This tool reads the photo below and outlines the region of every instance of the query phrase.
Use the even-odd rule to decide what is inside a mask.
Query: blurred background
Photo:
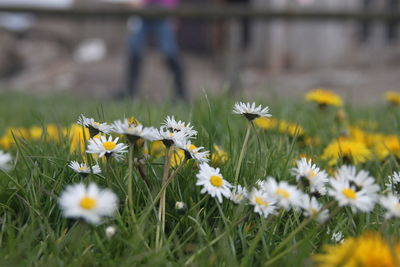
[[[400,82],[400,29],[399,16],[400,0],[183,0],[176,6],[166,7],[180,48],[180,56],[188,98],[193,99],[207,93],[211,95],[238,93],[253,98],[287,97],[291,98],[302,97],[305,91],[318,87],[332,89],[354,103],[367,104],[383,101],[382,96],[385,91],[398,91]],[[153,5],[136,5],[137,0],[0,0],[0,91],[8,90],[31,93],[43,93],[66,92],[85,98],[108,99],[128,98],[120,92],[126,92],[129,61],[129,39],[141,26],[141,11],[152,9],[158,11],[163,8]],[[173,97],[173,76],[158,45],[157,38],[150,39],[143,52],[137,98],[160,102]],[[157,12],[147,12],[153,17],[158,17]],[[278,15],[271,18],[268,12]]]

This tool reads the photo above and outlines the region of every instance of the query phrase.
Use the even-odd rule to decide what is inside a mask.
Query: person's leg
[[[141,66],[145,45],[149,29],[148,21],[144,20],[140,20],[136,23],[140,23],[137,27],[131,34],[129,41],[128,61],[127,72],[127,92],[128,96],[132,97],[136,95],[138,91],[138,84]]]
[[[157,22],[156,29],[159,43],[162,51],[166,57],[166,62],[168,66],[174,77],[174,87],[175,85],[174,97],[184,100],[187,100],[187,94],[184,82],[184,73],[180,56],[179,49],[177,43],[176,38],[171,21],[167,20],[161,20]]]

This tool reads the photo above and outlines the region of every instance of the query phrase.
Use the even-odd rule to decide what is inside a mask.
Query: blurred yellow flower
[[[11,146],[12,145],[14,140],[13,139],[12,137],[8,135],[4,135],[0,140],[0,147],[4,150],[8,150]]]
[[[253,121],[256,127],[266,130],[269,130],[277,128],[278,122],[278,120],[274,118],[269,117],[269,118],[264,117],[260,117],[258,118],[257,118]]]
[[[229,157],[228,153],[218,146],[216,145],[213,146],[214,150],[211,159],[211,164],[214,166],[219,166],[224,164],[228,161]]]
[[[400,105],[400,93],[392,91],[388,91],[390,92],[386,92],[384,96],[387,101],[391,104],[396,106]]]
[[[393,155],[397,158],[400,159],[400,140],[398,136],[394,135],[387,135],[389,136],[384,136],[382,140],[381,140],[375,144],[375,152],[378,158],[378,159],[382,160],[391,155]]]
[[[349,267],[392,267],[399,266],[398,258],[396,257],[400,252],[400,245],[399,243],[393,248],[381,237],[379,233],[373,232],[369,232],[357,237],[351,237],[346,239],[343,243],[335,245],[328,245],[324,247],[324,253],[314,255],[313,258],[317,266],[322,267],[332,267],[336,266]]]
[[[341,157],[345,162],[350,162],[354,164],[363,163],[372,158],[372,153],[363,142],[361,142],[345,138],[338,138],[332,142],[325,148],[321,157],[324,160],[328,160],[328,165],[335,165]]]
[[[42,137],[43,131],[42,127],[34,126],[29,129],[30,135],[30,136],[32,139],[33,140],[38,140]]]
[[[73,124],[70,128],[69,130],[70,148],[70,152],[72,153],[76,151],[82,153],[84,153],[85,149],[85,144],[88,139],[89,139],[90,135],[89,131],[87,128],[77,124]]]
[[[60,140],[60,136],[62,132],[58,126],[54,124],[48,124],[46,127],[45,134],[46,132],[46,140],[49,141],[54,141],[59,142]]]
[[[159,158],[165,156],[166,150],[166,148],[162,141],[155,141],[150,144],[150,146],[149,155],[154,158]]]
[[[185,158],[185,154],[184,150],[180,149],[176,149],[173,153],[171,159],[171,167],[173,168],[177,167],[182,163]]]
[[[320,105],[321,106],[327,106],[327,105],[339,107],[343,105],[343,102],[340,96],[331,91],[322,88],[318,88],[308,92],[305,97],[307,101],[314,102]]]

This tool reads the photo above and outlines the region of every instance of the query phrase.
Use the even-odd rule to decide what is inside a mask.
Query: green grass
[[[333,243],[330,238],[332,232],[342,231],[345,237],[357,235],[369,229],[379,230],[384,236],[400,237],[399,222],[395,220],[383,227],[383,210],[379,207],[369,214],[352,214],[349,208],[342,208],[339,213],[323,225],[313,221],[300,231],[279,251],[275,250],[306,218],[296,211],[283,212],[265,219],[254,213],[251,206],[234,204],[226,199],[220,205],[215,199],[200,193],[200,187],[195,186],[197,169],[189,164],[182,169],[167,190],[166,223],[166,232],[163,236],[163,245],[159,251],[154,248],[157,223],[157,205],[151,205],[161,186],[163,158],[149,161],[147,167],[149,187],[144,184],[136,170],[133,174],[134,180],[133,197],[137,223],[132,223],[126,201],[128,166],[127,161],[111,164],[112,189],[120,197],[119,210],[115,217],[107,220],[99,226],[92,226],[80,221],[63,218],[56,201],[66,185],[82,181],[67,165],[70,160],[82,161],[82,155],[69,153],[69,143],[65,137],[59,143],[42,141],[30,142],[19,138],[9,152],[15,157],[16,167],[9,173],[0,172],[0,266],[7,266],[184,266],[262,266],[272,260],[270,266],[312,266],[310,255],[320,251],[323,245]],[[191,122],[199,133],[194,143],[212,151],[213,144],[218,144],[230,154],[229,161],[220,168],[224,178],[232,183],[246,128],[246,121],[241,116],[232,114],[233,99],[214,98],[209,101],[203,98],[189,106],[183,105],[96,101],[85,100],[63,95],[41,96],[31,96],[13,93],[0,93],[0,137],[9,126],[24,127],[54,123],[62,127],[72,125],[80,113],[108,122],[130,116],[136,116],[144,125],[158,127],[167,115],[175,115],[177,119]],[[301,102],[277,102],[266,99],[258,102],[270,106],[273,117],[299,123],[305,128],[307,135],[321,138],[321,146],[305,146],[288,135],[260,130],[253,130],[241,170],[239,182],[250,187],[258,180],[270,175],[295,185],[295,179],[290,173],[293,160],[303,153],[312,154],[321,168],[328,168],[327,163],[319,159],[324,147],[338,132],[334,110],[318,111],[314,105]],[[353,123],[362,120],[378,121],[380,132],[398,134],[400,118],[398,110],[381,107],[348,107],[349,120]],[[399,169],[395,159],[391,158],[383,162],[375,160],[359,166],[371,172],[383,189],[388,175]],[[108,241],[104,233],[105,228],[112,224],[118,229],[116,235]],[[181,214],[173,208],[178,200],[185,202],[189,208],[185,214]],[[104,178],[95,176],[86,178],[106,187]],[[327,196],[320,201],[327,204],[330,200]],[[274,259],[281,252],[285,253]]]

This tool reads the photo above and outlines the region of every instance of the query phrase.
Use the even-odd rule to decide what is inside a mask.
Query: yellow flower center
[[[255,201],[258,205],[261,205],[266,207],[270,206],[268,205],[270,204],[261,197],[257,197],[256,196]]]
[[[96,199],[86,196],[85,196],[81,199],[80,204],[80,206],[84,209],[88,210],[92,210],[97,204],[97,203]]]
[[[347,188],[342,191],[342,192],[345,197],[352,199],[356,199],[357,197],[356,192],[353,190],[349,188]]]
[[[93,124],[97,126],[98,126],[102,125],[98,122],[94,122]]]
[[[223,181],[221,177],[217,175],[213,175],[212,177],[211,175],[210,181],[213,186],[217,187],[221,187],[223,183]]]
[[[83,166],[79,168],[80,171],[84,171],[85,169],[85,167]]]
[[[197,148],[196,147],[196,146],[192,144],[190,144],[189,149],[191,151]]]
[[[314,208],[312,208],[310,212],[312,216],[316,216],[318,214],[318,210]]]
[[[103,143],[103,147],[108,151],[109,151],[113,150],[116,146],[116,143],[111,141],[108,141]]]
[[[314,177],[316,174],[314,171],[314,170],[311,169],[309,173],[308,178],[310,178],[310,179]]]
[[[280,188],[279,188],[274,192],[277,194],[283,197],[284,198],[288,199],[290,196],[289,192],[287,190]]]

